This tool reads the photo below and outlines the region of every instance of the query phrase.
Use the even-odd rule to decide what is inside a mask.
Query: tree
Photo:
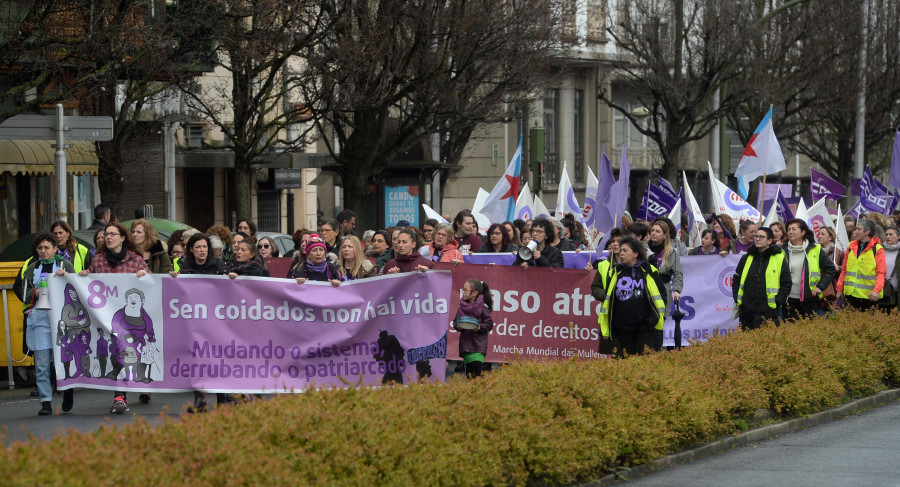
[[[334,0],[321,2],[339,21],[329,34],[326,48],[306,52],[311,68],[317,70],[319,83],[304,85],[317,128],[344,182],[345,208],[360,211],[371,184],[378,184],[390,162],[428,136],[438,137],[441,162],[458,164],[466,143],[479,126],[509,119],[516,108],[544,85],[555,56],[564,56],[574,39],[562,27],[569,3],[555,0],[477,0],[450,2],[439,0],[385,0],[347,4]]]
[[[658,148],[663,162],[662,175],[672,179],[683,166],[682,149],[689,143],[705,137],[725,114],[747,95],[735,89],[719,90],[741,74],[742,46],[754,21],[744,3],[736,0],[635,0],[624,3],[617,16],[618,22],[611,22],[608,31],[622,54],[621,61],[612,75],[613,79],[634,87],[637,102],[647,110],[643,113],[633,113],[627,104],[614,100],[612,93],[601,92],[599,98],[627,118],[637,130],[654,141]],[[719,91],[722,95],[718,108],[712,106],[713,96]]]
[[[777,119],[774,127],[783,147],[807,155],[838,181],[849,181],[853,173],[856,117],[859,88],[859,59],[862,16],[859,1],[837,0],[833,2],[809,2],[803,5],[793,5],[772,16],[768,22],[763,23],[748,46],[747,57],[757,62],[747,64],[744,75],[732,84],[755,94],[728,116],[731,124],[745,144],[770,104],[775,104]],[[886,61],[900,56],[897,0],[870,0],[869,36],[866,40],[868,55],[866,74],[866,160],[884,161],[885,142],[892,134],[899,115],[896,101],[900,92],[900,73],[895,62]],[[762,17],[766,12],[758,5],[757,15]]]
[[[127,150],[138,120],[148,115],[142,109],[170,85],[196,74],[197,56],[185,55],[195,46],[182,43],[172,36],[172,18],[167,11],[145,0],[88,0],[51,2],[7,2],[7,6],[28,6],[6,24],[7,39],[6,61],[10,67],[6,92],[0,95],[15,100],[2,115],[9,116],[61,101],[79,109],[80,114],[109,116],[113,118],[113,140],[96,143],[99,166],[99,185],[102,202],[121,215],[123,151]],[[34,96],[24,97],[18,95],[30,89]]]
[[[222,131],[228,141],[225,146],[233,150],[235,175],[233,192],[238,215],[245,218],[251,215],[251,178],[253,165],[271,163],[278,150],[292,148],[307,142],[308,129],[296,130],[300,119],[308,116],[307,103],[291,103],[291,93],[298,92],[303,85],[316,83],[315,74],[297,55],[319,49],[322,38],[336,20],[326,9],[321,9],[315,0],[286,1],[280,0],[198,0],[185,6],[193,13],[184,16],[185,22],[182,27],[188,36],[201,32],[213,43],[215,70],[226,74],[215,81],[202,84],[196,80],[182,85],[183,93],[188,97],[189,103],[202,117]]]

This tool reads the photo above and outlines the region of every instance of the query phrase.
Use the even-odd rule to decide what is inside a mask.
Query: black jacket
[[[540,258],[536,260],[532,258],[528,263],[532,266],[539,267],[545,267],[564,268],[564,257],[561,251],[551,245],[545,245],[544,249],[541,252]],[[517,255],[513,265],[520,265],[525,261]]]
[[[741,257],[732,280],[733,299],[737,303],[741,276],[749,256],[753,257],[744,286],[741,312],[764,312],[771,313],[772,309],[768,307],[766,293],[765,272],[771,257],[784,252],[780,246],[771,245],[761,254],[754,244],[749,248],[747,253]],[[784,305],[790,293],[792,284],[789,265],[786,257],[782,262],[778,292],[775,299],[778,308]]]

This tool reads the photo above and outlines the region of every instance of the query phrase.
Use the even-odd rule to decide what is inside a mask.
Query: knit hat
[[[327,252],[327,248],[323,240],[319,236],[318,234],[311,234],[307,242],[305,253],[308,255],[313,247],[319,246]]]

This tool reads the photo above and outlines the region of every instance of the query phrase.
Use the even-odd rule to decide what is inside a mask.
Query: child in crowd
[[[459,345],[459,353],[465,364],[466,374],[470,379],[481,375],[488,343],[488,335],[493,327],[491,312],[493,302],[489,287],[486,282],[475,279],[468,279],[464,285],[458,311],[454,323],[454,328],[460,332]]]

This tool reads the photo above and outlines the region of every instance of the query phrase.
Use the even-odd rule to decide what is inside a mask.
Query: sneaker
[[[41,403],[42,407],[39,411],[38,415],[43,416],[47,415],[51,415],[53,414],[51,402],[49,401],[44,401]]]
[[[62,409],[63,412],[68,412],[72,409],[74,401],[74,389],[68,389],[63,392],[63,396]]]
[[[187,413],[204,413],[208,411],[207,402],[203,401],[196,405],[192,405],[187,408]]]
[[[141,393],[139,396],[139,402],[142,404],[149,404],[151,400],[151,397],[149,393]]]
[[[111,413],[121,414],[125,412],[129,412],[130,410],[127,403],[127,399],[123,396],[115,396],[113,404],[110,410]]]

